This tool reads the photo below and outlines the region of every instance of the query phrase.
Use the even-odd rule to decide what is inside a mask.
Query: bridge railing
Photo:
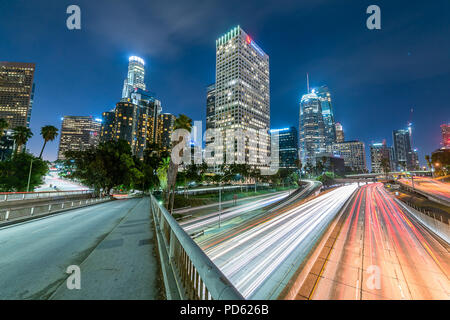
[[[43,216],[63,211],[65,210],[78,208],[95,204],[111,200],[110,197],[99,197],[97,198],[93,198],[77,200],[64,200],[60,202],[34,205],[21,207],[0,208],[0,224],[5,223],[16,220],[29,218],[30,217],[36,217]]]
[[[73,191],[54,191],[32,192],[0,192],[0,202],[10,201],[29,200],[40,199],[44,198],[59,197],[65,196],[82,195],[93,194],[93,190],[77,190]]]
[[[242,300],[244,298],[225,276],[203,251],[181,227],[178,223],[156,199],[152,194],[151,196],[151,210],[157,230],[157,236],[160,235],[164,244],[163,249],[167,253],[162,256],[168,256],[168,261],[166,261],[173,273],[175,280],[181,299],[200,300]],[[160,264],[164,264],[163,260]]]

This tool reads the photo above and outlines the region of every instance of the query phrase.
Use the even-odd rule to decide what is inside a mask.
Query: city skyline
[[[234,25],[242,24],[252,38],[258,39],[258,45],[271,56],[271,127],[289,127],[298,123],[298,105],[302,94],[307,93],[304,76],[309,73],[312,87],[327,85],[332,93],[335,120],[343,125],[347,140],[360,140],[367,145],[386,139],[391,146],[392,130],[406,127],[409,121],[413,122],[413,147],[419,148],[419,161],[424,165],[424,155],[429,154],[440,146],[439,126],[449,121],[445,106],[440,101],[448,100],[449,93],[445,90],[450,78],[448,56],[423,52],[421,47],[409,43],[420,40],[430,44],[441,42],[446,33],[433,34],[445,21],[445,4],[432,4],[423,10],[419,20],[425,21],[439,7],[439,12],[432,23],[416,34],[402,27],[413,18],[414,7],[400,10],[398,6],[381,1],[380,6],[399,15],[402,19],[386,21],[382,30],[375,32],[365,29],[364,5],[346,8],[347,14],[334,5],[301,5],[288,8],[301,16],[301,8],[331,16],[334,8],[338,17],[350,17],[328,35],[318,31],[305,30],[311,20],[297,21],[295,31],[286,28],[286,12],[278,9],[271,24],[264,23],[270,16],[269,12],[262,12],[257,18],[246,16],[221,20],[208,30],[198,31],[192,45],[185,39],[173,44],[151,31],[140,29],[137,35],[119,45],[110,39],[93,44],[100,35],[89,29],[93,22],[87,13],[82,31],[73,34],[62,26],[60,31],[55,26],[55,44],[50,44],[50,50],[67,37],[73,40],[64,42],[64,50],[68,57],[29,50],[31,43],[12,41],[4,43],[2,60],[36,63],[35,81],[36,85],[35,100],[31,117],[31,128],[35,134],[28,145],[32,152],[39,150],[41,142],[37,133],[42,125],[51,124],[61,128],[60,118],[65,115],[90,115],[100,118],[103,111],[112,109],[120,96],[129,56],[137,55],[146,61],[146,82],[150,91],[157,92],[167,111],[174,114],[185,113],[195,120],[205,120],[205,87],[214,81],[214,39]],[[354,28],[353,40],[367,38],[367,42],[357,45],[361,53],[353,54],[354,63],[350,63],[342,34],[350,28]],[[164,43],[160,45],[168,51],[163,55],[163,49],[152,49],[135,40],[147,35]],[[309,42],[307,51],[299,56],[300,47],[288,39],[299,40],[302,36],[320,43]],[[51,143],[43,157],[50,160],[56,159],[57,143]],[[104,11],[102,20],[115,17],[121,6]],[[35,7],[30,3],[19,15],[18,20],[22,22]],[[94,12],[100,8],[82,1],[80,5],[84,12]],[[173,33],[177,36],[193,37],[189,32],[192,25],[188,23],[188,29]],[[362,68],[359,82],[351,75],[357,65]],[[57,25],[59,19],[44,14],[50,25]],[[4,22],[14,30],[15,22],[6,16]],[[0,31],[3,38],[14,40],[15,33],[7,34]],[[393,39],[398,42],[390,49],[382,49]],[[92,46],[92,54],[81,53],[87,46]],[[61,64],[68,58],[72,59],[71,66]],[[332,53],[321,53],[332,47],[338,48]],[[42,36],[42,30],[37,28],[35,38]],[[17,10],[18,5],[8,4],[11,10]],[[284,30],[279,40],[274,36]],[[339,68],[331,67],[338,60]],[[430,104],[435,112],[429,114]],[[181,55],[183,48],[187,50],[185,55]],[[106,49],[97,50],[100,44]],[[123,40],[120,32],[116,37]],[[432,35],[426,40],[422,39],[427,35]],[[369,51],[377,47],[374,54]],[[414,111],[411,119],[410,108]]]

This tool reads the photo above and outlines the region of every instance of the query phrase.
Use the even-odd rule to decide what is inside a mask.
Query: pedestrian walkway
[[[154,226],[150,212],[150,200],[147,196],[141,200],[99,244],[80,265],[81,273],[81,290],[68,290],[65,280],[49,299],[64,300],[111,300],[115,299],[122,300],[155,300],[161,298],[160,294],[161,286],[158,280],[158,264],[154,249],[154,235],[153,230]]]

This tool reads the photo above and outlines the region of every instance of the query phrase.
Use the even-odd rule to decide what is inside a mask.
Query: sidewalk
[[[81,273],[81,290],[68,290],[65,280],[50,298],[56,300],[111,300],[115,299],[122,300],[155,300],[160,298],[160,285],[158,281],[158,263],[154,251],[153,224],[150,212],[150,199],[146,197],[141,199],[134,209],[128,213],[118,225],[109,233],[80,265]]]

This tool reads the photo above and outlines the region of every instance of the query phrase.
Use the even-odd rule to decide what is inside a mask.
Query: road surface
[[[450,184],[445,182],[441,182],[430,178],[424,177],[414,177],[414,187],[418,190],[428,194],[444,200],[450,204]],[[411,179],[399,179],[400,182],[409,186],[412,186],[412,182]]]
[[[442,242],[437,241],[434,237],[409,215],[406,208],[387,193],[381,183],[364,186],[358,191],[357,195],[349,206],[345,214],[341,229],[326,261],[322,268],[314,271],[319,277],[309,298],[314,299],[420,299],[450,299],[450,284],[449,280],[450,266],[449,246]]]
[[[292,205],[271,214],[262,216],[251,224],[244,225],[230,232],[225,233],[222,237],[214,237],[214,242],[209,237],[199,242],[199,244],[245,298],[252,299],[275,299],[303,260],[332,219],[357,188],[357,184],[338,188],[300,205]]]
[[[151,248],[142,244],[153,245],[149,240],[150,226],[149,198],[121,201],[114,201],[70,211],[52,216],[0,229],[0,299],[48,299],[60,288],[65,286],[66,270],[69,265],[77,265],[81,267],[82,277],[82,290],[76,294],[70,294],[60,290],[57,298],[75,297],[79,299],[86,297],[93,299],[113,298],[124,299],[156,298],[156,295],[143,294],[142,285],[155,286],[156,272],[154,272],[155,279],[145,280],[152,273]],[[122,285],[118,290],[117,285]]]

